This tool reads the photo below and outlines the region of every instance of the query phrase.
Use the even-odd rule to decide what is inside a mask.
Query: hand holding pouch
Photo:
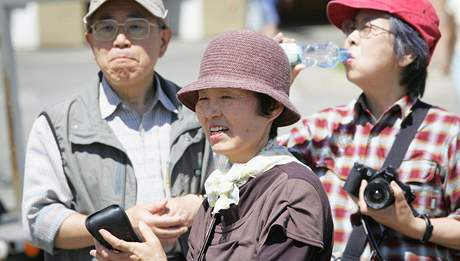
[[[114,204],[95,212],[87,217],[85,223],[87,229],[96,240],[105,247],[109,249],[114,249],[102,236],[99,232],[100,229],[104,229],[108,231],[116,237],[125,241],[132,242],[142,242],[134,231],[128,217],[125,212],[123,208],[118,205]]]

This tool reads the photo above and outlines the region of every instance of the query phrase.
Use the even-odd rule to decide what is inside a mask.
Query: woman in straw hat
[[[218,168],[208,178],[205,185],[207,196],[194,220],[190,233],[187,260],[330,260],[332,248],[332,233],[333,227],[328,200],[319,180],[309,168],[299,162],[283,147],[276,144],[273,139],[277,134],[277,128],[295,123],[300,118],[297,110],[289,100],[290,68],[285,54],[274,40],[252,31],[239,31],[222,34],[209,43],[201,62],[199,79],[182,89],[178,94],[179,100],[186,106],[195,111],[214,152],[227,158],[229,163],[227,168]],[[114,260],[126,258],[146,260],[165,260],[165,256],[154,234],[147,227],[140,225],[141,233],[145,239],[145,243],[129,243],[115,238],[107,232],[102,231],[105,238],[117,249],[124,253],[114,253],[99,246],[91,253],[102,260]]]

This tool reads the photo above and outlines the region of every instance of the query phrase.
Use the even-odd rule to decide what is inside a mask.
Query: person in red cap
[[[325,109],[303,120],[300,127],[292,129],[286,140],[282,140],[298,157],[313,169],[319,176],[328,194],[334,216],[334,254],[341,257],[346,247],[350,246],[341,260],[359,260],[359,256],[365,259],[373,255],[375,259],[394,260],[459,260],[460,238],[460,118],[438,107],[424,104],[420,100],[424,93],[430,59],[440,36],[438,16],[429,0],[333,0],[328,3],[327,14],[331,23],[343,31],[345,35],[344,47],[349,49],[350,57],[345,64],[347,79],[362,90],[362,94],[355,100],[346,105]],[[343,187],[351,172],[358,170],[354,163],[360,163],[361,169],[377,172],[381,170],[399,131],[415,122],[415,111],[420,111],[419,107],[429,108],[405,153],[399,159],[403,161],[396,170],[396,176],[385,193],[394,194],[394,203],[388,201],[389,205],[380,209],[374,205],[368,206],[369,199],[363,196],[369,182],[364,176],[357,184],[357,197],[350,196]],[[349,255],[348,250],[358,247],[358,241],[349,240],[352,232],[352,223],[359,228],[360,217],[369,218],[384,226],[370,226],[381,230],[370,234],[378,237],[371,252],[365,241],[358,255]],[[411,201],[408,193],[402,191],[403,184],[409,186],[416,198]],[[376,202],[383,198],[381,191],[375,190],[374,198]],[[395,151],[402,150],[396,144]],[[401,186],[394,181],[401,182]]]
[[[299,113],[289,99],[290,79],[290,68],[286,55],[274,39],[252,31],[245,30],[220,34],[210,42],[201,61],[199,79],[178,91],[178,99],[187,107],[195,111],[214,152],[227,161],[229,166],[222,166],[212,172],[205,182],[206,198],[193,222],[190,233],[187,260],[239,261],[250,260],[329,261],[332,254],[332,236],[333,232],[332,215],[326,194],[317,176],[288,152],[287,148],[276,144],[277,128],[295,123],[300,119]],[[145,243],[124,242],[103,231],[104,238],[122,253],[115,253],[98,245],[91,253],[100,260],[133,260],[156,261],[166,260],[159,241],[147,227],[143,226],[142,231]]]

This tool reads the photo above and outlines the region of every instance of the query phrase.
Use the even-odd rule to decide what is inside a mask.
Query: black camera
[[[397,171],[391,167],[388,167],[382,170],[378,171],[359,163],[355,163],[344,185],[344,189],[350,194],[358,197],[361,180],[364,179],[368,182],[368,184],[364,192],[364,199],[368,207],[377,210],[382,209],[394,203],[394,195],[389,182],[394,181],[401,187],[404,192],[405,197],[408,203],[410,203],[414,200],[415,196],[412,192],[409,186],[401,182],[397,178]]]

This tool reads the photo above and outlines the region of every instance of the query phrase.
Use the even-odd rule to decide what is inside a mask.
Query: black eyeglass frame
[[[375,32],[374,28],[378,29],[384,32],[391,34],[393,34],[393,32],[389,29],[384,28],[380,26],[374,24],[369,21],[359,24],[361,25],[357,25],[357,23],[352,20],[347,20],[342,23],[341,30],[347,37],[352,33],[357,30],[359,34],[360,38],[361,38],[365,39],[370,38],[371,35],[376,36],[380,34],[373,34],[373,32]]]

